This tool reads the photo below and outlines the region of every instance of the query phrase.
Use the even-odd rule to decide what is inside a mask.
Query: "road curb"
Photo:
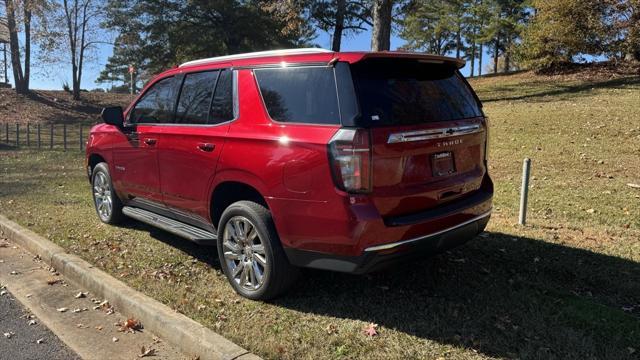
[[[186,354],[196,356],[203,360],[214,359],[229,359],[255,360],[260,358],[191,319],[174,311],[165,305],[133,289],[78,257],[74,255],[66,253],[64,249],[35,233],[0,215],[0,231],[10,240],[36,255],[68,279],[85,289],[101,297],[109,300],[110,304],[115,306],[121,313],[133,315],[142,322],[145,328],[161,337],[166,341]]]

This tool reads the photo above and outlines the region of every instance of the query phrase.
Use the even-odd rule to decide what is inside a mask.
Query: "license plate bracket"
[[[432,173],[433,177],[438,177],[450,175],[456,172],[454,159],[453,152],[450,151],[446,152],[442,152],[431,155]]]

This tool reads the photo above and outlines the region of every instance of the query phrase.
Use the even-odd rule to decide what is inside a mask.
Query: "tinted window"
[[[324,124],[340,124],[335,78],[332,67],[307,67],[305,68],[283,68],[254,70],[265,105],[272,119],[283,122],[290,122]]]
[[[456,68],[447,64],[428,64],[413,60],[371,59],[352,66],[352,72],[362,116],[363,125],[409,125],[441,121],[446,121],[481,116],[481,112],[474,96],[470,89],[458,73]]]
[[[233,89],[232,72],[229,70],[223,70],[220,74],[216,87],[211,109],[209,123],[219,123],[231,120],[234,118],[233,105]]]
[[[191,124],[207,124],[209,113],[214,88],[218,77],[218,71],[205,72],[193,73],[185,75],[178,103],[176,114],[176,123]]]
[[[145,93],[135,106],[131,112],[130,119],[130,123],[168,123],[172,121],[175,99],[173,92],[174,78],[170,77],[161,80],[157,82],[148,90]]]

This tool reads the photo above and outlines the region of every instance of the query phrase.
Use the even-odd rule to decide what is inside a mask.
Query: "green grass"
[[[496,184],[496,211],[485,236],[443,255],[379,274],[357,276],[309,270],[290,294],[269,304],[245,300],[234,294],[220,270],[214,249],[198,246],[132,220],[121,227],[101,225],[92,208],[88,183],[82,169],[82,155],[76,152],[0,150],[0,211],[82,257],[130,285],[211,328],[265,358],[304,359],[383,358],[408,359],[478,359],[482,358],[565,359],[636,359],[640,351],[640,191],[625,185],[640,182],[640,78],[628,78],[614,82],[590,83],[516,75],[474,81],[491,121],[491,171]],[[530,226],[516,226],[521,162],[526,155],[533,159]],[[379,336],[368,338],[361,329],[370,322],[379,324]]]

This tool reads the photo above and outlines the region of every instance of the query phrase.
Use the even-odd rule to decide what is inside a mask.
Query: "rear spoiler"
[[[416,59],[421,62],[429,63],[442,64],[448,63],[454,65],[459,69],[463,68],[466,64],[466,61],[462,59],[430,54],[414,52],[396,51],[384,51],[380,52],[369,52],[364,54],[360,61],[371,58],[399,58]]]

